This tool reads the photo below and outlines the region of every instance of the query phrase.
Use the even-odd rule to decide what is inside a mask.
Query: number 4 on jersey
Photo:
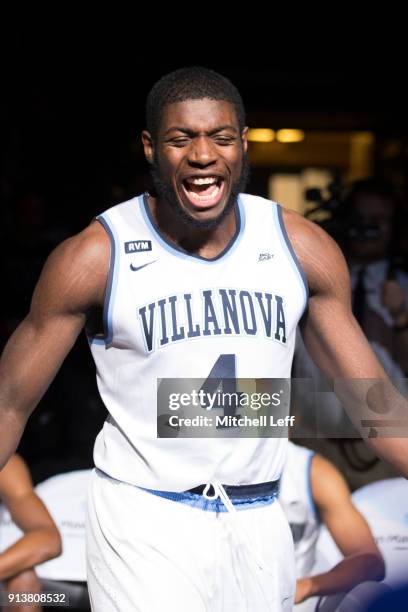
[[[235,416],[238,396],[237,392],[236,369],[236,354],[221,354],[214,364],[207,378],[199,390],[212,395],[218,392],[225,394],[233,394],[228,402],[228,395],[224,395],[225,401],[220,405],[214,404],[213,409],[222,409],[224,416]],[[206,408],[210,404],[203,403],[202,406]]]

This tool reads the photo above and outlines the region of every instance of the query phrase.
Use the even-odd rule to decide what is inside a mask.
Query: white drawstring
[[[244,543],[249,552],[259,569],[267,571],[272,575],[274,574],[274,570],[260,558],[252,543],[248,533],[243,524],[239,521],[237,509],[234,506],[228,496],[223,485],[215,480],[207,483],[202,494],[207,500],[215,500],[219,497],[223,503],[227,511],[231,516],[231,525],[238,541]],[[268,602],[262,585],[257,579],[256,581],[267,604]],[[209,495],[209,490],[212,485],[214,491],[214,495]]]
[[[272,574],[274,573],[273,569],[268,566],[265,562],[261,560],[252,544],[246,528],[239,521],[238,516],[238,512],[232,503],[227,494],[223,485],[217,481],[212,481],[207,483],[203,491],[203,496],[207,499],[214,500],[220,497],[225,507],[232,517],[235,530],[238,538],[243,534],[247,546],[260,569],[265,570]],[[214,489],[214,495],[209,495],[208,491],[212,485]]]

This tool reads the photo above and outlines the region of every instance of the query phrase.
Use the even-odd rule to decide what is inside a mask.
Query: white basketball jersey
[[[311,462],[314,452],[306,448],[289,442],[286,460],[281,478],[279,499],[291,527],[294,543],[296,570],[298,578],[310,575],[315,560],[316,546],[320,531],[320,523],[312,497],[311,486]]]
[[[305,280],[283,226],[281,206],[260,197],[240,193],[238,200],[236,234],[223,253],[211,260],[187,253],[168,241],[155,225],[145,194],[111,208],[98,217],[111,238],[111,262],[104,309],[105,337],[88,337],[96,365],[98,389],[110,414],[95,442],[94,457],[96,466],[114,478],[143,487],[172,491],[183,491],[214,479],[229,485],[253,484],[277,479],[281,473],[286,447],[286,438],[208,438],[174,439],[157,437],[157,380],[164,378],[193,378],[206,380],[214,369],[226,370],[224,377],[243,378],[290,378],[296,328],[306,306],[307,296]]]

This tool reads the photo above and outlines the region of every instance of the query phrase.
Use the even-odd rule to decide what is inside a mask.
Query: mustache
[[[238,178],[231,186],[230,194],[227,202],[220,214],[216,218],[208,220],[199,220],[192,217],[181,207],[176,193],[171,183],[163,180],[160,172],[160,168],[156,156],[153,159],[150,168],[150,172],[154,187],[154,195],[167,202],[183,224],[191,228],[205,230],[213,229],[219,225],[235,205],[239,193],[244,192],[249,181],[250,177],[250,167],[247,154],[244,152],[242,158],[242,165],[240,174]]]

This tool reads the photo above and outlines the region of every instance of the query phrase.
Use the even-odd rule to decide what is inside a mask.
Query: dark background
[[[100,36],[74,32],[63,34],[56,30],[26,28],[8,33],[4,42],[2,82],[3,93],[0,99],[1,147],[0,195],[1,199],[1,239],[3,287],[0,318],[1,345],[28,311],[31,295],[45,258],[62,239],[82,229],[95,215],[115,203],[144,191],[149,185],[148,169],[142,154],[140,132],[144,127],[144,106],[147,93],[156,80],[169,71],[187,65],[204,65],[229,77],[242,94],[250,127],[299,127],[303,129],[372,131],[376,137],[375,174],[393,178],[402,194],[407,192],[408,139],[407,98],[402,62],[386,57],[356,57],[331,60],[323,50],[318,59],[307,59],[301,52],[293,63],[276,56],[267,64],[254,54],[231,62],[191,53],[191,45],[172,58],[164,51],[159,59],[153,52],[158,48],[142,44],[135,29],[132,35],[113,30]],[[105,417],[105,410],[96,393],[94,370],[83,333],[55,381],[30,420],[20,451],[30,464],[36,482],[56,473],[72,469],[90,467],[93,440]],[[248,191],[266,196],[266,171],[254,168]],[[390,139],[398,143],[397,153],[390,158],[383,152]]]

